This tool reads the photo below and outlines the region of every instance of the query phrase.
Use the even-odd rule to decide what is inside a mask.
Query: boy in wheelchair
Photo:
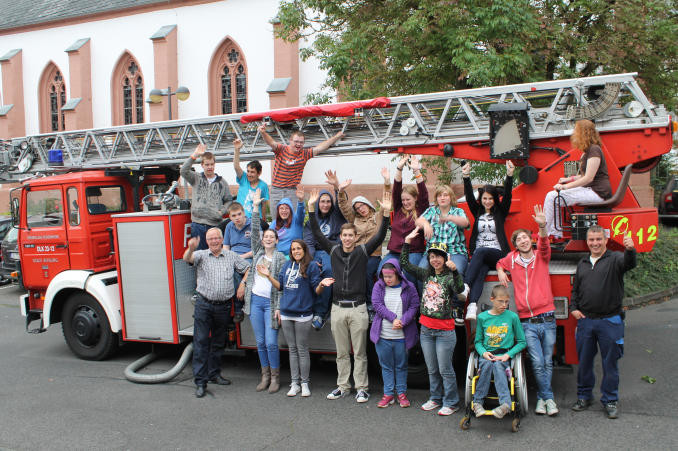
[[[510,299],[508,289],[501,285],[495,285],[492,290],[490,298],[493,306],[490,310],[480,313],[477,318],[475,345],[478,356],[479,374],[473,399],[473,411],[478,418],[486,413],[483,403],[489,389],[492,376],[494,376],[494,384],[499,400],[499,406],[492,410],[492,415],[497,418],[502,418],[511,411],[511,397],[506,369],[510,367],[510,359],[522,351],[526,346],[525,336],[518,315],[508,309]]]

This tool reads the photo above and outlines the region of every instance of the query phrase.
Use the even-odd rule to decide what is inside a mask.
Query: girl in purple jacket
[[[375,312],[375,317],[370,330],[370,339],[375,345],[382,371],[384,394],[376,406],[383,408],[395,403],[396,393],[400,407],[410,407],[410,402],[406,396],[408,365],[408,350],[414,346],[419,338],[416,323],[416,316],[419,304],[419,299],[415,285],[404,277],[397,259],[391,257],[383,266],[379,274],[379,279],[374,286],[372,294],[372,302]]]

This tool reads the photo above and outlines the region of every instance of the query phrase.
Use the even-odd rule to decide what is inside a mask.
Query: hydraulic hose
[[[164,373],[156,374],[138,374],[137,371],[146,366],[159,357],[156,353],[152,352],[144,356],[128,365],[124,372],[125,377],[130,381],[135,383],[148,384],[163,383],[168,382],[177,376],[189,362],[191,358],[193,350],[193,343],[191,342],[185,348],[178,362],[170,369]]]

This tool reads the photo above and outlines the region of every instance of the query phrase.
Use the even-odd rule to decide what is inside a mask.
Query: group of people
[[[193,367],[197,397],[204,397],[207,383],[231,384],[220,375],[220,362],[233,299],[236,322],[249,315],[256,340],[262,375],[256,390],[274,393],[280,389],[279,328],[288,342],[291,380],[288,396],[311,396],[309,338],[310,330],[322,328],[329,312],[336,349],[337,387],[326,396],[330,401],[344,397],[351,392],[351,350],[354,356],[352,376],[359,404],[369,400],[366,346],[367,336],[374,343],[382,370],[384,393],[377,406],[383,408],[396,403],[407,408],[407,352],[420,341],[429,374],[430,397],[420,408],[446,417],[461,408],[452,358],[456,344],[455,327],[477,318],[475,348],[478,353],[480,376],[472,407],[477,416],[485,414],[483,403],[493,373],[500,403],[491,413],[500,419],[510,411],[510,397],[504,374],[508,360],[526,347],[538,385],[536,414],[558,414],[551,385],[553,347],[556,339],[555,309],[548,268],[551,252],[549,232],[557,237],[552,193],[547,194],[544,207],[535,206],[533,218],[538,228],[536,251],[531,230],[519,229],[511,233],[512,252],[503,226],[511,205],[514,165],[507,160],[503,192],[491,184],[481,188],[477,199],[473,190],[468,163],[462,169],[466,199],[473,223],[458,205],[450,186],[438,186],[431,205],[418,158],[402,155],[392,183],[386,167],[380,172],[385,181],[379,208],[362,195],[349,200],[346,190],[352,180],[340,182],[335,171],[325,172],[331,190],[311,190],[307,195],[300,183],[306,162],[342,138],[341,132],[312,148],[304,147],[304,134],[295,131],[288,145],[279,144],[261,126],[258,130],[275,155],[271,188],[260,179],[261,163],[249,162],[245,173],[240,167],[241,140],[235,140],[234,165],[239,186],[237,201],[233,201],[226,181],[214,172],[215,157],[200,145],[181,168],[181,174],[193,187],[191,238],[183,258],[197,268]],[[619,348],[613,348],[623,342],[621,307],[623,290],[622,273],[636,265],[633,241],[626,237],[624,254],[607,251],[604,230],[594,225],[586,236],[592,254],[579,263],[571,300],[572,315],[578,319],[577,350],[580,356],[578,401],[572,409],[583,410],[590,406],[594,381],[592,363],[599,344],[604,363],[603,402],[611,419],[616,417]],[[571,144],[583,151],[581,176],[560,180],[554,189],[564,195],[571,189],[577,192],[570,200],[602,198],[610,192],[600,138],[589,120],[577,122]],[[496,268],[500,283],[491,292],[492,309],[479,313],[477,307],[488,272]],[[406,165],[412,172],[417,185],[403,185],[402,174]],[[510,273],[517,314],[508,310]],[[390,224],[391,232],[386,255],[381,257],[381,248]],[[200,175],[190,168],[199,157],[204,170]],[[231,219],[223,233],[219,226],[226,211]],[[272,223],[263,221],[270,201]],[[472,226],[468,248],[463,231]]]

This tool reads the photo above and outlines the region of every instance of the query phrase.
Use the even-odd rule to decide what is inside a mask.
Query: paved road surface
[[[678,298],[629,312],[626,336],[626,354],[621,363],[621,419],[607,420],[599,403],[588,412],[574,413],[567,408],[576,398],[575,373],[559,372],[554,377],[554,391],[562,412],[556,419],[531,415],[523,419],[520,433],[510,433],[510,421],[485,418],[473,422],[470,431],[459,430],[460,413],[445,418],[417,409],[427,398],[427,390],[410,390],[413,408],[375,408],[380,392],[379,375],[371,375],[373,399],[359,406],[352,397],[334,401],[325,400],[325,394],[334,387],[336,374],[333,362],[314,362],[311,370],[313,397],[289,399],[281,392],[274,395],[254,392],[258,371],[255,358],[225,358],[223,373],[235,383],[227,388],[210,386],[208,396],[196,400],[190,372],[187,368],[174,383],[158,385],[139,385],[128,382],[122,374],[125,366],[148,351],[147,345],[128,345],[114,358],[105,362],[86,362],[73,357],[65,344],[58,325],[39,335],[26,334],[17,303],[18,288],[0,287],[0,430],[0,449],[394,449],[434,449],[439,448],[512,449],[544,447],[559,449],[678,449],[676,354],[678,347]],[[151,370],[159,371],[171,367],[176,356],[151,364]],[[656,378],[655,385],[641,380],[644,374]],[[531,410],[534,405],[534,391],[530,392]],[[283,369],[284,379],[290,373]]]

